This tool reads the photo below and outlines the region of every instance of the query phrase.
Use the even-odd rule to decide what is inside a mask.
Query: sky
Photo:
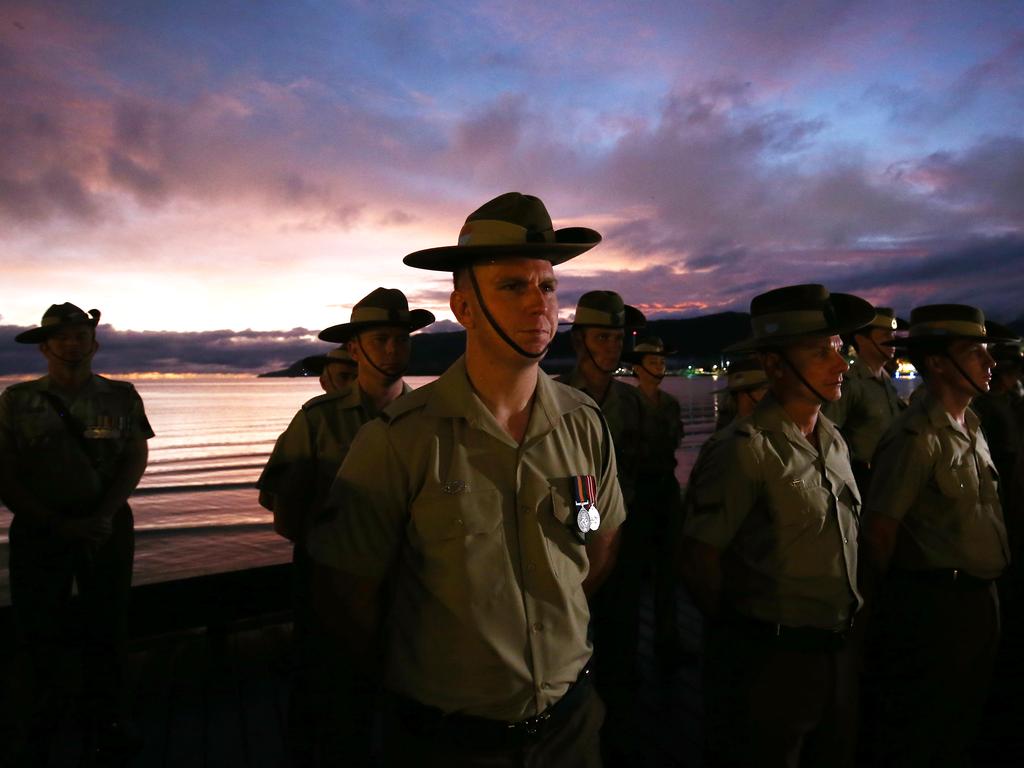
[[[446,2],[146,2],[4,2],[0,2],[0,322],[3,333],[36,324],[48,305],[65,301],[101,310],[112,331],[197,342],[213,338],[309,341],[318,329],[347,320],[353,303],[378,285],[403,288],[412,303],[450,321],[448,276],[406,268],[400,259],[413,250],[454,243],[465,217],[484,201],[512,189],[542,197],[557,226],[591,226],[604,234],[602,245],[558,269],[564,317],[584,290],[610,287],[654,318],[746,309],[755,293],[786,284],[815,281],[906,313],[918,303],[959,302],[980,306],[996,321],[1024,316],[1024,3],[1014,0],[920,3],[855,1]]]

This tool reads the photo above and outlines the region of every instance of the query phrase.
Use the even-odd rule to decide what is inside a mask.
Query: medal
[[[576,514],[576,525],[579,535],[584,536],[588,532],[597,530],[600,524],[600,515],[596,507],[596,481],[593,475],[580,475],[571,478]]]
[[[580,533],[584,534],[591,529],[592,520],[591,519],[589,510],[580,506],[577,515],[577,527]]]

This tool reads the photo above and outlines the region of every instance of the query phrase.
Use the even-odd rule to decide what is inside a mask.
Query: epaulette
[[[600,413],[600,408],[592,398],[585,392],[571,385],[553,378],[551,383],[561,385],[554,388],[554,394],[561,400],[560,405],[564,406],[569,405],[577,407],[583,405],[590,407]]]
[[[431,387],[427,386],[416,389],[400,396],[390,404],[378,416],[387,423],[392,423],[400,419],[407,414],[425,407],[431,395]]]
[[[97,374],[97,377],[113,388],[129,389],[134,389],[134,385],[130,382],[121,380],[114,380]]]
[[[38,379],[15,383],[6,388],[6,391],[14,392],[26,389],[33,389],[33,385],[37,383]]]
[[[301,406],[302,410],[308,410],[321,404],[345,397],[348,393],[347,389],[337,392],[323,393],[308,400]]]

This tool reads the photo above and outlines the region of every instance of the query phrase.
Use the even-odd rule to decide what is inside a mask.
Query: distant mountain
[[[669,362],[669,368],[718,363],[723,348],[750,335],[750,318],[746,313],[728,312],[692,318],[653,320],[635,334],[637,339],[649,335],[659,335],[666,345],[679,351]],[[465,333],[461,332],[423,333],[414,337],[408,375],[428,376],[441,374],[463,353],[465,346]],[[574,364],[575,358],[569,333],[567,329],[557,335],[542,365],[545,370],[554,374],[568,371]],[[260,376],[294,376],[303,375],[300,361],[286,369],[262,374]],[[627,339],[626,348],[631,348],[636,341]]]

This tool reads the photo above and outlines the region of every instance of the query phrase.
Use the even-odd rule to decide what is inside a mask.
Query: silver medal
[[[600,523],[600,514],[595,505],[591,504],[589,508],[589,530],[594,531],[598,530]]]
[[[584,533],[591,529],[592,521],[589,511],[585,507],[581,507],[578,512],[577,517],[577,526],[580,532]]]

